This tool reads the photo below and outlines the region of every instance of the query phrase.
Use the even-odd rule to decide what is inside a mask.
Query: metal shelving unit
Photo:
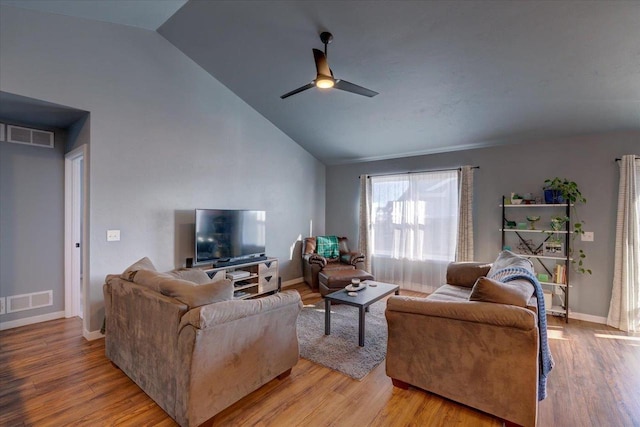
[[[563,316],[568,324],[569,312],[570,268],[572,260],[571,256],[570,237],[572,233],[570,204],[505,204],[506,199],[503,195],[500,206],[502,209],[501,248],[505,249],[514,241],[524,249],[524,253],[518,253],[533,260],[537,273],[545,273],[553,280],[540,282],[544,289],[552,291],[552,307],[546,313]],[[561,211],[567,219],[562,230],[544,229],[529,229],[507,228],[507,223],[511,221],[507,216],[507,210],[510,214],[525,215],[527,210],[534,212],[538,215],[542,212],[548,211],[550,215],[557,214]],[[554,235],[561,236],[564,243],[563,254],[558,256],[544,255],[540,254],[541,249]],[[559,261],[564,267],[564,276],[562,283],[557,283],[558,280],[553,281],[554,276],[554,267]],[[532,236],[528,241],[524,236]],[[552,261],[554,266],[550,268]],[[560,301],[559,305],[554,303]]]

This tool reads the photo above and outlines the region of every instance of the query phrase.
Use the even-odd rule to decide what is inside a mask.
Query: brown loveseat
[[[350,251],[348,244],[348,239],[345,237],[338,237],[339,256],[334,258],[325,258],[317,253],[317,248],[316,237],[306,237],[303,242],[302,252],[303,262],[303,274],[305,283],[314,291],[319,291],[319,280],[318,275],[321,271],[342,270],[364,270],[364,265],[365,255],[359,252]]]
[[[233,300],[233,285],[227,279],[212,283],[204,271],[192,269],[159,274],[146,258],[127,269],[122,275],[108,275],[104,287],[106,321],[105,334],[106,356],[116,365],[181,426],[196,426],[209,421],[217,413],[277,377],[284,378],[297,362],[299,355],[296,327],[297,317],[302,307],[300,295],[292,290],[253,300]]]
[[[502,283],[482,277],[506,267],[516,266],[532,271],[531,262],[504,251],[494,264],[470,263],[452,263],[448,268],[446,284],[426,298],[393,296],[388,300],[386,314],[389,329],[386,372],[396,386],[405,388],[411,385],[434,393],[523,426],[535,426],[537,414],[539,369],[539,329],[537,319],[537,302],[532,284],[523,279]]]

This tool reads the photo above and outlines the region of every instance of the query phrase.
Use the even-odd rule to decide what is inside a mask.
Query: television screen
[[[195,209],[195,262],[200,263],[222,261],[230,261],[238,259],[265,255],[265,211],[250,210]]]

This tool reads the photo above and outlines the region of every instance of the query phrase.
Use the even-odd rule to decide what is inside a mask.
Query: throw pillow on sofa
[[[533,294],[534,288],[527,282],[517,282],[503,283],[484,277],[479,277],[475,284],[469,296],[469,301],[475,301],[495,303],[512,305],[522,307],[526,307],[528,302]]]
[[[465,287],[469,288],[473,287],[479,277],[487,275],[492,265],[488,263],[470,262],[456,262],[450,264],[447,269],[446,278],[446,283],[450,285]]]
[[[151,261],[148,257],[144,257],[125,269],[125,270],[121,275],[122,280],[132,281],[138,271],[142,270],[146,270],[157,271],[157,270]]]
[[[189,309],[212,303],[229,300],[233,299],[233,286],[231,281],[225,280],[200,284],[185,280],[176,278],[172,274],[148,270],[140,270],[135,274],[133,282],[146,287],[167,296],[172,297],[187,305]]]
[[[195,268],[191,268],[187,269],[177,269],[166,273],[176,278],[193,282],[199,285],[209,283],[211,282],[211,279],[205,271]]]
[[[133,278],[133,282],[139,285],[144,286],[156,292],[160,292],[160,280],[175,279],[173,276],[153,270],[142,269],[137,272]]]
[[[490,277],[498,271],[504,268],[511,267],[520,267],[525,269],[528,271],[533,272],[533,266],[532,262],[528,259],[524,257],[518,255],[508,250],[503,250],[498,256],[498,258],[494,261],[490,271],[485,275]]]
[[[164,295],[172,297],[187,305],[191,309],[201,306],[233,299],[233,295],[234,289],[231,280],[222,280],[199,285],[186,281],[177,279],[171,280],[164,280],[160,282],[160,292]]]

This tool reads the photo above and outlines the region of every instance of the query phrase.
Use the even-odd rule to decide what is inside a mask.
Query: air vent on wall
[[[33,129],[11,125],[7,125],[7,142],[31,145],[41,147],[54,148],[54,133],[52,132]]]
[[[0,124],[0,141],[5,141],[5,125],[1,123]]]
[[[52,294],[52,289],[47,291],[45,291],[27,294],[15,295],[6,297],[6,313],[9,313],[49,306],[53,305]]]

